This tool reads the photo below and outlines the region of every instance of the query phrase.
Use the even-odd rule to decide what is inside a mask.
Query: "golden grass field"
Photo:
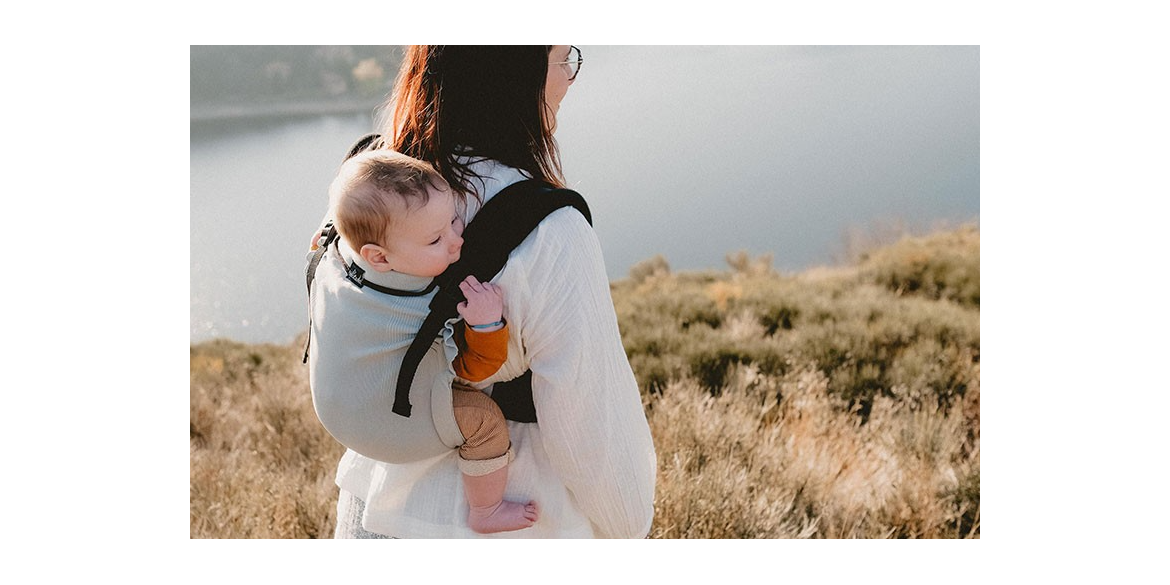
[[[728,256],[729,271],[675,274],[660,256],[640,263],[611,287],[624,343],[639,383],[658,458],[658,480],[651,538],[979,538],[979,321],[979,230],[974,226],[899,241],[858,255],[846,266],[815,269],[792,275],[774,273],[769,257]],[[299,342],[287,346],[242,344],[219,340],[191,346],[190,477],[191,538],[329,538],[334,526],[337,489],[331,478],[343,450],[320,426],[314,414]]]

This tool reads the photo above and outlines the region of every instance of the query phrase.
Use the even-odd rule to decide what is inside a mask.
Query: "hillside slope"
[[[788,276],[772,272],[769,259],[729,255],[730,271],[672,274],[662,258],[648,259],[611,286],[624,343],[640,385],[660,463],[652,538],[979,537],[979,231],[970,227],[918,238],[908,238],[864,255],[854,266],[816,269]],[[206,538],[331,537],[336,491],[331,479],[342,450],[315,421],[300,346],[249,345],[218,341],[191,346],[191,536]]]

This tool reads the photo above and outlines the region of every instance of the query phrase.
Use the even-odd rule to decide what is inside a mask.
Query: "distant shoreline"
[[[192,123],[225,121],[246,119],[275,118],[291,116],[303,116],[358,113],[368,113],[373,115],[375,110],[382,104],[384,100],[358,99],[321,99],[323,100],[280,103],[252,103],[201,105],[192,105],[190,111],[190,119]]]

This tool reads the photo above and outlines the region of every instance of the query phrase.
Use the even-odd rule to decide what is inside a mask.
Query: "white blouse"
[[[538,424],[507,422],[516,459],[510,466],[505,499],[520,501],[535,500],[542,510],[540,520],[529,529],[486,535],[477,534],[466,527],[467,508],[455,450],[417,462],[401,464],[382,463],[348,449],[338,465],[336,484],[366,502],[362,525],[368,531],[404,538],[643,538],[650,532],[656,474],[656,456],[636,382],[622,345],[599,242],[594,231],[579,212],[568,208],[552,213],[511,255],[505,268],[491,281],[502,287],[511,335],[508,358],[501,370],[478,386],[514,378],[530,368]],[[477,163],[475,170],[486,178],[478,192],[487,200],[509,184],[525,178],[521,171],[489,161]],[[472,200],[467,211],[468,222],[480,207]]]

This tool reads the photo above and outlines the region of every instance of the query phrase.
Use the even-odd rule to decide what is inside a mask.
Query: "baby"
[[[461,256],[463,223],[456,210],[454,193],[440,175],[426,163],[389,150],[375,150],[356,155],[345,162],[329,191],[335,224],[342,239],[376,272],[394,272],[421,277],[436,277]],[[458,355],[453,364],[457,378],[453,386],[454,417],[466,442],[459,448],[459,465],[470,510],[468,520],[471,529],[482,534],[527,528],[537,522],[539,511],[535,502],[520,503],[503,500],[511,451],[507,427],[500,409],[490,397],[463,382],[480,382],[495,373],[507,358],[508,329],[503,316],[502,290],[494,284],[481,282],[469,275],[459,286],[467,300],[456,307],[465,325]],[[368,290],[394,303],[394,295]]]

